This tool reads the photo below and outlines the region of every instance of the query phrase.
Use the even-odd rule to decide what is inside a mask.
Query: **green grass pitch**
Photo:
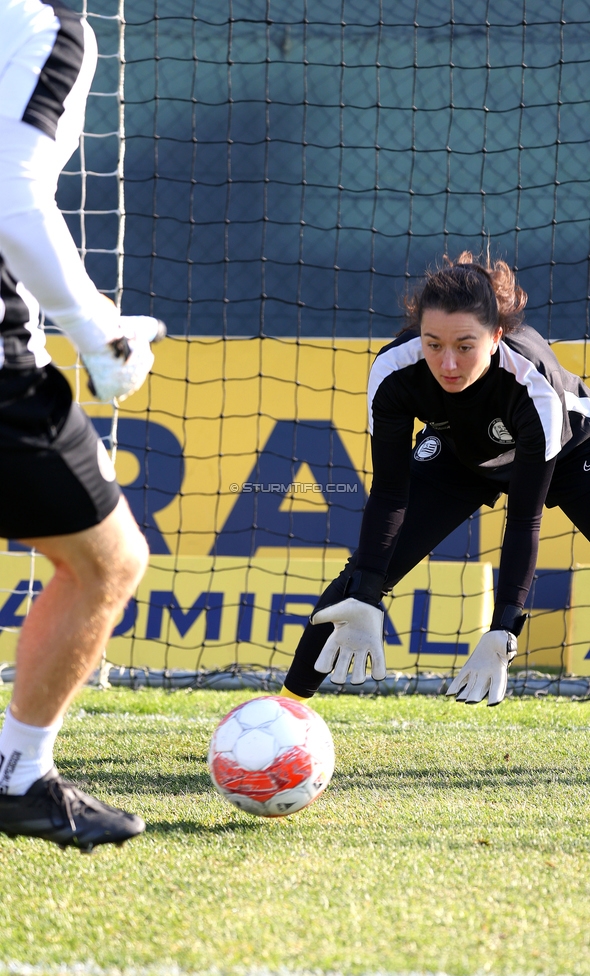
[[[588,792],[590,760],[590,705],[566,701],[509,700],[496,709],[425,698],[317,698],[314,704],[333,730],[337,755],[337,768],[329,790],[307,810],[282,820],[262,820],[239,813],[214,792],[206,768],[207,744],[216,722],[248,693],[88,690],[74,703],[57,744],[60,771],[102,798],[141,813],[149,824],[146,835],[120,849],[103,848],[88,857],[38,841],[0,837],[0,972],[91,972],[115,970],[233,974],[253,972],[373,973],[524,974],[590,974],[590,838]]]

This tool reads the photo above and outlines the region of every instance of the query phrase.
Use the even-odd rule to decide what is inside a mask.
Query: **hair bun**
[[[500,260],[490,261],[489,257],[475,261],[472,251],[463,251],[454,262],[446,256],[441,267],[426,272],[425,278],[411,296],[404,301],[409,328],[419,329],[423,313],[427,309],[439,309],[449,314],[460,312],[473,314],[483,325],[493,331],[501,327],[505,334],[515,329],[522,321],[528,295],[517,283],[513,272],[505,261]]]

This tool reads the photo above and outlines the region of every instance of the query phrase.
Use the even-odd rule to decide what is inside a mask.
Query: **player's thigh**
[[[563,498],[559,503],[559,506],[566,515],[580,532],[584,535],[586,539],[590,540],[590,482],[584,492],[574,497]]]
[[[113,586],[123,587],[125,595],[136,586],[145,571],[148,555],[147,544],[130,510],[126,499],[121,496],[114,510],[100,523],[80,532],[58,536],[27,537],[20,540],[27,545],[31,546],[51,560],[55,566],[64,570],[73,576],[81,586],[96,586],[100,589],[108,589]]]
[[[102,522],[117,506],[120,495],[113,466],[92,424],[77,404],[73,403],[69,384],[53,366],[42,370],[32,370],[20,375],[4,376],[12,371],[0,370],[0,536],[17,539],[67,535],[83,531]]]
[[[384,588],[390,589],[409,572],[440,543],[483,505],[493,505],[499,493],[498,486],[462,465],[444,442],[428,428],[418,436],[412,457],[408,507],[388,571]],[[344,599],[349,579],[357,566],[358,552],[354,552],[340,574],[326,589],[318,602],[316,610]]]
[[[396,546],[388,569],[386,585],[388,589],[396,584],[451,533],[483,505],[492,505],[498,494],[498,486],[462,465],[450,449],[436,434],[427,429],[418,436],[412,459],[408,507]]]
[[[440,490],[436,484],[421,480],[412,482],[407,511],[397,544],[388,569],[386,585],[388,589],[394,586],[451,533],[480,508],[485,501],[481,494],[475,495],[472,499],[460,498]]]
[[[574,524],[586,538],[590,540],[590,439],[577,447],[562,460],[558,460],[548,494],[546,503],[548,507],[559,507]]]

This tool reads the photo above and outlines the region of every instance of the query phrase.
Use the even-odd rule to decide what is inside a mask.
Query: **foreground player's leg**
[[[394,586],[455,529],[483,504],[485,499],[478,496],[479,492],[476,485],[472,498],[467,491],[464,497],[457,498],[439,490],[436,486],[428,481],[415,478],[412,482],[407,512],[389,568],[386,584],[388,590]],[[285,680],[283,691],[302,700],[312,698],[327,675],[316,670],[315,665],[324,646],[334,628],[329,622],[315,625],[309,623],[304,630]],[[331,583],[320,597],[316,609],[332,605],[345,598],[347,584],[355,568],[355,557],[353,556],[339,577]]]
[[[99,525],[71,535],[22,540],[52,560],[56,570],[53,579],[36,600],[23,626],[17,650],[17,664],[14,691],[0,739],[0,830],[10,834],[27,834],[88,850],[100,843],[121,842],[141,832],[145,825],[141,819],[103,804],[62,781],[53,765],[52,749],[63,715],[75,694],[95,668],[118,616],[146,570],[148,548],[123,498],[113,512]]]
[[[125,499],[121,498],[116,507],[101,523],[81,532],[62,536],[22,540],[50,559],[56,570],[51,582],[36,599],[22,629],[17,652],[17,674],[11,706],[12,713],[19,721],[39,725],[48,725],[60,719],[74,695],[95,667],[118,616],[145,572],[148,555],[147,544],[132,515]]]

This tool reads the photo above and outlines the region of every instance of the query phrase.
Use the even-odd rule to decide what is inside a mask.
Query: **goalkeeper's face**
[[[484,375],[489,369],[492,355],[496,352],[503,331],[500,327],[493,332],[480,323],[476,316],[467,312],[456,312],[450,314],[438,309],[426,309],[423,314],[421,324],[421,343],[426,362],[437,382],[448,392],[459,392],[467,388]]]

